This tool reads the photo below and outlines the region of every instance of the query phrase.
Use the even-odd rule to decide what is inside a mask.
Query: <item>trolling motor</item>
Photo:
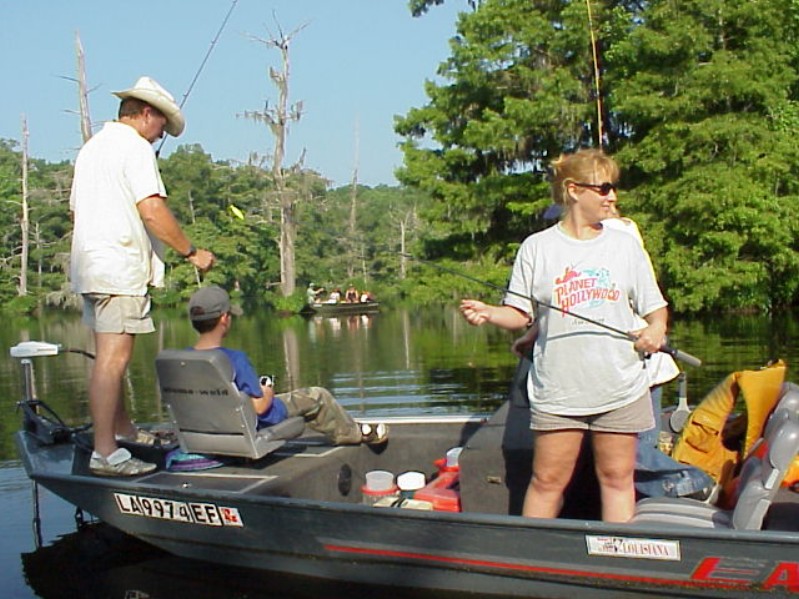
[[[60,345],[41,341],[24,341],[10,348],[10,357],[19,359],[23,374],[24,398],[17,403],[17,408],[23,411],[23,429],[45,445],[51,445],[68,441],[75,433],[89,428],[91,424],[80,427],[69,427],[46,403],[36,398],[35,378],[32,358],[54,356],[69,350],[64,350]]]
[[[53,445],[70,441],[77,433],[90,428],[91,424],[71,428],[44,402],[36,398],[35,379],[32,358],[54,356],[67,351],[79,353],[92,357],[89,353],[82,350],[63,349],[60,345],[41,341],[24,341],[10,348],[10,357],[19,359],[23,374],[24,390],[24,398],[17,403],[17,408],[23,411],[23,429],[43,445]],[[40,504],[37,481],[33,480],[33,522],[34,540],[37,548],[41,547],[43,543],[41,528]],[[79,528],[84,524],[85,520],[82,510],[76,507],[74,518]]]

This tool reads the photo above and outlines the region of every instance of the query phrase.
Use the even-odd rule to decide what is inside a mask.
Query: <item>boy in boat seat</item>
[[[232,326],[234,311],[239,311],[231,305],[228,293],[219,286],[208,286],[197,290],[189,300],[189,319],[200,336],[192,349],[199,350],[220,350],[226,354],[232,363],[234,372],[234,382],[238,389],[251,397],[255,411],[258,416],[257,428],[260,429],[280,422],[289,417],[302,416],[312,429],[323,434],[335,445],[357,444],[361,443],[376,444],[384,443],[388,437],[388,430],[385,424],[356,423],[351,416],[336,400],[330,391],[321,387],[306,387],[280,394],[274,392],[272,379],[266,376],[258,377],[245,352],[223,347],[223,340]]]

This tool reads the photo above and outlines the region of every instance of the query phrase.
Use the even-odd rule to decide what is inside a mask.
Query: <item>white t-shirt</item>
[[[557,225],[526,238],[518,251],[509,286],[511,291],[586,317],[623,331],[640,329],[635,314],[646,315],[667,305],[656,283],[648,255],[632,235],[605,228],[592,240],[572,239]],[[588,415],[612,410],[634,402],[644,394],[650,385],[641,356],[628,338],[573,316],[539,305],[534,309],[532,301],[509,293],[503,302],[538,317],[539,333],[533,348],[533,357],[528,384],[533,408],[542,412],[570,416]]]
[[[679,369],[674,360],[670,355],[663,352],[656,352],[648,357],[645,365],[648,377],[650,381],[650,386],[660,385],[670,381],[679,375]],[[633,220],[626,218],[610,218],[602,221],[603,226],[623,231],[634,236],[643,248],[643,239],[637,225]],[[647,326],[646,321],[639,317],[639,328],[643,328]]]
[[[166,197],[166,193],[151,144],[129,125],[117,122],[109,122],[84,145],[77,157],[70,199],[70,208],[74,213],[74,227],[72,244],[70,276],[73,290],[78,293],[99,293],[140,296],[145,295],[149,286],[163,286],[164,266],[162,260],[163,246],[157,239],[151,238],[144,225],[137,209],[137,202],[154,195]]]
[[[602,223],[603,227],[611,228],[626,232],[634,236],[643,248],[644,244],[640,231],[636,223],[632,220],[628,218],[609,218],[603,220]]]

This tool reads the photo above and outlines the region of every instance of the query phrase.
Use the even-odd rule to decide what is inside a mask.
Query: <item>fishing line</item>
[[[438,269],[474,282],[527,300],[533,303],[579,319],[599,327],[621,335],[632,341],[636,341],[636,337],[630,333],[590,318],[536,299],[514,291],[508,288],[479,279],[431,261],[425,260],[408,254],[400,253],[401,256],[432,266]],[[702,363],[700,359],[687,353],[664,344],[658,351],[665,353],[691,366],[699,367]]]
[[[216,34],[212,40],[206,53],[189,86],[184,94],[179,106],[182,110],[193,88],[205,66],[222,33],[226,26],[235,7],[236,7],[238,0],[232,0],[232,3]],[[163,146],[168,136],[165,134],[160,143],[156,151],[156,157],[158,157]]]
[[[178,108],[182,109],[185,104],[208,60],[229,20],[231,15],[237,4],[238,0],[232,0],[231,5],[220,26],[209,46],[201,63],[182,98]],[[156,158],[160,157],[160,153],[168,137],[165,132],[158,147],[155,152]],[[203,279],[202,274],[196,266],[194,266],[195,276],[198,288],[200,287]]]

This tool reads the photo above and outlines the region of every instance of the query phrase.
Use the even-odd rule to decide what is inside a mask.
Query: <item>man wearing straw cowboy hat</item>
[[[134,476],[154,470],[155,465],[133,458],[127,449],[119,447],[117,441],[151,444],[156,440],[151,433],[137,429],[126,412],[122,396],[122,380],[133,351],[135,335],[155,331],[150,315],[149,286],[163,285],[164,266],[162,262],[165,243],[201,271],[210,270],[216,258],[210,251],[195,248],[183,231],[166,203],[167,194],[161,178],[152,144],[166,133],[178,137],[186,126],[183,114],[171,95],[151,77],[140,77],[131,89],[113,93],[121,99],[117,120],[108,123],[82,147],[76,159],[69,207],[74,215],[70,276],[73,290],[84,297],[83,321],[94,331],[96,356],[89,386],[89,401],[94,430],[94,450],[90,462],[92,473],[105,476]]]

